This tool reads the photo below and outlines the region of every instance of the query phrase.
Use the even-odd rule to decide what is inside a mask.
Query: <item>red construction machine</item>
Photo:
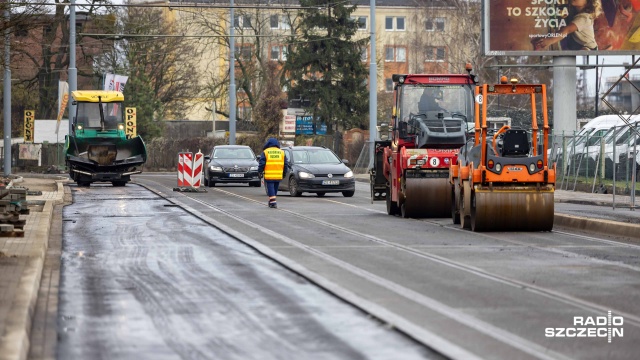
[[[456,162],[459,149],[466,141],[466,132],[471,129],[474,110],[474,89],[477,82],[477,76],[471,73],[471,65],[466,65],[467,74],[394,74],[392,78],[394,85],[394,104],[390,129],[391,133],[391,140],[376,141],[375,146],[373,167],[370,172],[372,201],[386,199],[388,215],[399,214],[403,217],[447,217],[451,215],[451,193],[449,183],[449,167]]]
[[[518,84],[517,79],[512,79],[509,84],[504,76],[500,84],[476,86],[475,137],[459,150],[458,164],[452,165],[450,175],[451,193],[453,193],[452,212],[454,223],[461,223],[462,228],[470,228],[474,231],[549,231],[553,228],[554,211],[555,165],[549,164],[547,155],[549,128],[547,114],[546,88],[544,84]],[[525,96],[531,107],[531,126],[527,128],[518,128],[506,126],[491,134],[487,125],[487,109],[490,96]],[[536,105],[538,96],[543,120],[542,129],[538,128]]]

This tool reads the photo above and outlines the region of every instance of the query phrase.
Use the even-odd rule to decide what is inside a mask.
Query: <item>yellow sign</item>
[[[125,107],[125,133],[128,138],[137,137],[136,122],[137,118],[136,113],[136,108],[131,107],[127,107],[126,109]]]
[[[24,113],[24,142],[27,143],[33,143],[34,139],[34,125],[35,111],[33,110],[25,110]]]

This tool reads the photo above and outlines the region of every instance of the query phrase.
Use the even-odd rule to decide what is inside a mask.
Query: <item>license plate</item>
[[[323,180],[322,183],[322,185],[339,185],[339,180]]]
[[[233,173],[229,174],[229,177],[244,177],[244,174],[240,173]]]

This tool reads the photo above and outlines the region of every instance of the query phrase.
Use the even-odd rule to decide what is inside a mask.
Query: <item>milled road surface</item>
[[[136,177],[137,181],[182,206],[207,222],[222,224],[266,249],[261,251],[298,263],[307,275],[331,290],[365,310],[407,332],[420,341],[454,358],[531,359],[637,359],[640,347],[640,245],[576,233],[565,229],[533,233],[473,233],[454,226],[449,219],[404,219],[386,215],[383,202],[370,203],[368,185],[359,183],[354,198],[328,194],[322,198],[306,194],[300,198],[278,195],[279,210],[268,209],[263,189],[238,185],[218,186],[205,193],[178,193],[171,190],[175,185],[175,176],[149,174]],[[586,327],[613,329],[624,336],[614,336],[609,344],[607,337],[549,337],[559,328],[574,328],[574,317],[607,317],[608,311],[624,320],[622,326],[596,325]]]
[[[95,184],[88,188],[72,187],[74,203],[63,209],[63,242],[58,329],[59,339],[57,355],[59,359],[391,359],[421,359],[442,358],[423,346],[333,296],[296,274],[141,186],[130,184],[123,188]],[[254,212],[251,219],[268,221],[267,212]],[[207,194],[212,201],[216,194]]]

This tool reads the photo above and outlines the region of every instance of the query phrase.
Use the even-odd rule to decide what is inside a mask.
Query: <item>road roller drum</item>
[[[401,206],[401,213],[404,218],[442,217],[446,217],[450,216],[451,193],[448,178],[407,178],[404,184],[404,201]]]
[[[553,189],[540,190],[519,187],[511,189],[487,190],[476,189],[471,199],[471,227],[473,231],[549,231],[553,228],[554,212],[554,194]]]

